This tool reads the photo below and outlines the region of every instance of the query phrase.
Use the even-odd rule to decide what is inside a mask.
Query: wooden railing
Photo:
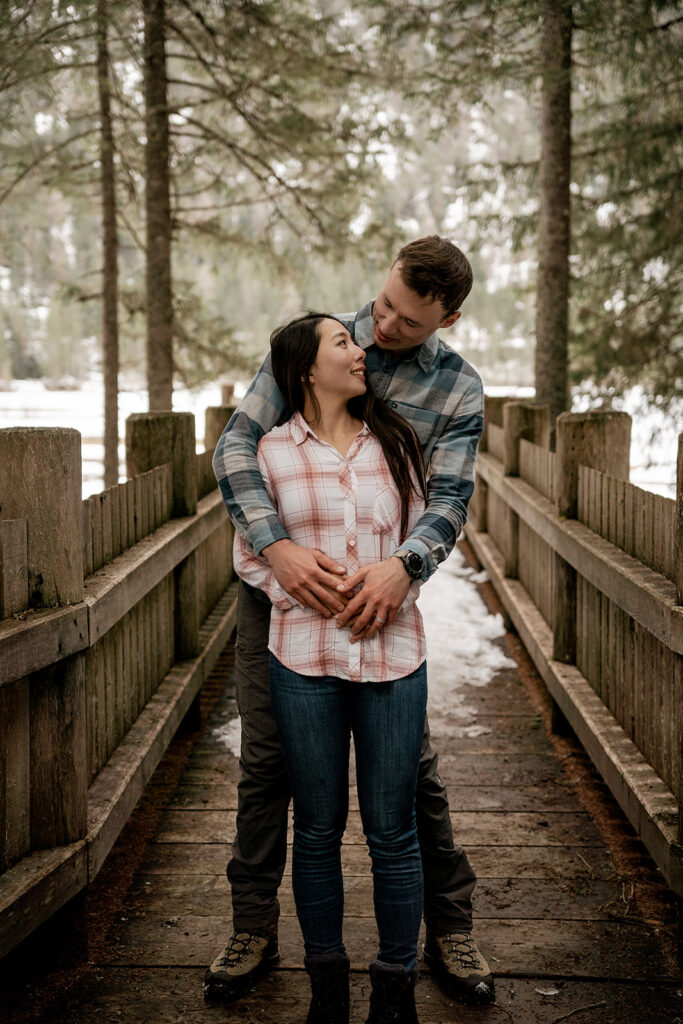
[[[486,423],[467,535],[555,701],[554,723],[558,729],[569,723],[646,845],[673,891],[683,896],[683,565],[683,434],[679,439],[677,501],[653,495],[628,483],[630,417],[619,413],[564,414],[558,418],[556,452],[549,451],[549,415],[546,407],[499,399],[487,400]]]
[[[207,454],[195,455],[194,416],[168,413],[131,416],[127,423],[128,481],[81,501],[80,436],[75,430],[0,429],[0,956],[4,955],[83,889],[94,878],[234,628],[236,597],[232,563],[232,530],[210,469],[210,453],[231,409],[212,409],[212,432],[206,434]]]

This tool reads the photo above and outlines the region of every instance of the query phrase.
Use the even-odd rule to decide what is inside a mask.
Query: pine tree
[[[421,60],[402,72],[411,91],[449,118],[470,116],[472,102],[493,109],[487,123],[493,132],[495,105],[503,87],[527,98],[528,110],[518,129],[539,132],[539,153],[524,167],[505,157],[488,169],[488,180],[473,181],[472,195],[488,191],[492,202],[499,202],[500,176],[505,173],[519,208],[534,195],[537,207],[518,219],[514,232],[517,242],[535,233],[540,248],[537,284],[537,395],[557,408],[565,391],[566,303],[559,290],[560,276],[569,282],[569,326],[570,378],[573,383],[590,382],[609,398],[634,382],[643,385],[653,401],[664,404],[683,389],[680,296],[681,99],[680,56],[681,2],[589,0],[523,0],[515,5],[457,0],[407,6],[385,0],[376,5],[386,11],[385,28],[390,44],[409,39],[422,41]],[[563,116],[537,118],[542,95],[561,83],[562,76],[571,81],[571,98],[562,98]],[[563,272],[546,258],[549,231],[564,234],[563,218],[572,226]],[[549,50],[544,44],[551,14],[564,17],[564,31]],[[561,179],[564,196],[571,153],[571,206],[553,194]],[[507,196],[499,220],[513,207]],[[566,67],[568,39],[571,34],[571,65]],[[571,137],[565,130],[571,113]],[[556,57],[559,71],[551,71]]]
[[[105,488],[118,484],[119,467],[118,450],[118,381],[119,359],[118,310],[118,236],[113,126],[111,107],[107,9],[107,0],[97,0],[97,74],[100,115],[100,145],[103,267],[102,334],[104,391],[104,478]]]

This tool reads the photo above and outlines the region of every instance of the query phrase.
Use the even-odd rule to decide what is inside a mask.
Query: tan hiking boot
[[[223,1002],[227,1002],[237,998],[252,988],[258,979],[275,965],[280,960],[276,933],[262,935],[246,932],[240,932],[232,935],[227,945],[206,970],[203,989],[205,999]]]
[[[495,997],[494,980],[488,965],[469,933],[449,933],[441,936],[428,935],[424,950],[424,958],[446,991],[465,1003],[482,1005],[492,1003]]]

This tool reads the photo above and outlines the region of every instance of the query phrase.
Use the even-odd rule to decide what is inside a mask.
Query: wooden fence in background
[[[555,727],[570,724],[675,892],[683,896],[683,437],[679,436],[677,501],[660,497],[629,484],[630,417],[620,413],[564,414],[558,418],[556,452],[549,451],[550,424],[548,408],[505,399],[487,399],[486,421],[467,536],[555,702]]]
[[[72,430],[21,428],[0,430],[0,957],[9,951],[83,889],[94,878],[234,628],[236,595],[232,564],[232,531],[209,463],[215,442],[232,409],[220,407],[207,411],[207,453],[197,455],[193,415],[168,413],[134,415],[127,422],[128,481],[81,501],[80,435]]]

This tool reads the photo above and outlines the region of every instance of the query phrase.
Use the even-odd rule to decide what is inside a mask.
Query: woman
[[[414,996],[418,934],[422,910],[423,879],[413,810],[427,695],[424,629],[415,601],[419,587],[414,583],[398,615],[363,639],[337,628],[336,622],[298,604],[279,586],[265,559],[254,556],[244,541],[235,535],[235,569],[243,580],[266,591],[273,604],[269,637],[271,699],[292,786],[294,810],[293,887],[313,993],[307,1024],[349,1024],[348,961],[342,938],[343,894],[340,848],[348,811],[348,764],[351,733],[354,739],[359,807],[372,860],[379,952],[371,966],[372,992],[368,1024],[417,1024]],[[320,314],[308,314],[275,331],[271,339],[272,373],[294,416],[261,438],[257,461],[277,513],[293,542],[322,550],[345,566],[348,574],[393,555],[424,509],[425,475],[420,446],[410,426],[370,392],[365,376],[365,355],[338,321]]]

